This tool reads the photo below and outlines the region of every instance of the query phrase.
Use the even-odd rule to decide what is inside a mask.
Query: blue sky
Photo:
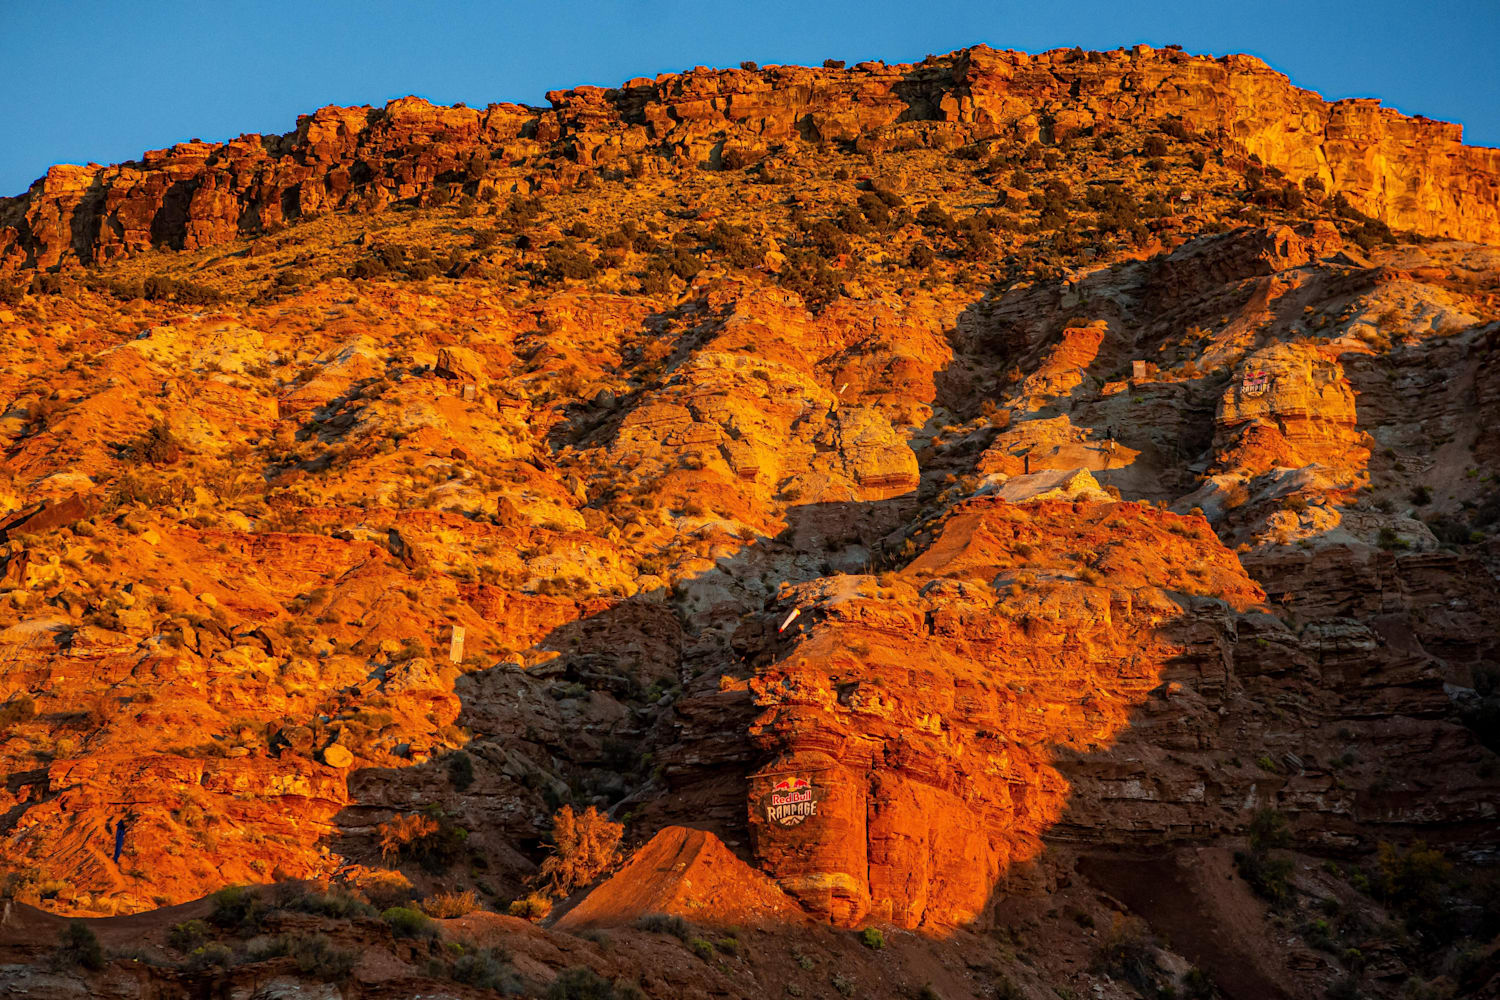
[[[0,194],[19,194],[53,162],[115,162],[189,138],[220,140],[245,132],[281,133],[294,128],[296,115],[326,104],[376,105],[411,92],[442,103],[505,101],[544,104],[544,91],[585,83],[607,85],[698,65],[736,65],[741,61],[815,64],[828,57],[903,62],[977,43],[1032,52],[1077,44],[1089,48],[1178,43],[1194,53],[1250,52],[1324,97],[1375,96],[1405,112],[1464,123],[1468,142],[1500,147],[1500,74],[1493,63],[1500,46],[1500,0],[1448,0],[1430,4],[1376,0],[1343,3],[1204,0],[1193,2],[957,2],[942,0],[838,2],[607,0],[573,3],[344,2],[340,0],[178,2],[174,0],[4,0],[0,52]]]

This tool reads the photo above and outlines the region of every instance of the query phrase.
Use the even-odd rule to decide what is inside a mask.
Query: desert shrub
[[[702,937],[694,937],[687,942],[689,949],[697,956],[705,961],[711,961],[716,954],[716,949],[712,942]]]
[[[0,705],[0,731],[21,723],[29,721],[36,716],[35,702],[28,693],[19,693]]]
[[[198,919],[191,919],[174,925],[169,929],[167,941],[170,947],[181,952],[190,952],[204,943],[210,932],[209,926],[205,921]]]
[[[266,907],[252,890],[244,886],[230,886],[215,892],[211,898],[211,911],[208,919],[211,924],[222,929],[248,933],[257,931],[266,913]]]
[[[779,274],[780,284],[801,297],[810,311],[817,313],[841,295],[841,283],[837,273],[830,268],[824,256],[814,251],[790,250],[787,254],[787,261]]]
[[[336,919],[345,919],[359,917],[375,917],[379,911],[373,906],[346,892],[335,890],[325,893],[312,892],[295,895],[285,905],[287,909],[314,914]]]
[[[845,60],[833,59],[830,58],[823,61],[823,67],[829,69],[844,69],[846,64]]]
[[[177,461],[181,456],[183,450],[180,442],[164,421],[155,421],[144,433],[121,448],[121,459],[138,464],[164,465]]]
[[[763,252],[758,248],[749,232],[739,227],[721,220],[717,222],[709,235],[709,240],[715,250],[725,256],[733,266],[748,268],[757,266],[763,258]]]
[[[407,907],[391,907],[380,915],[397,938],[435,938],[438,934],[437,929],[428,916],[419,910]]]
[[[1455,924],[1453,910],[1445,904],[1445,896],[1453,881],[1453,869],[1440,850],[1429,847],[1423,840],[1417,840],[1403,850],[1392,844],[1383,842],[1379,845],[1376,871],[1373,886],[1378,897],[1402,913],[1410,930],[1429,938],[1446,938]]]
[[[462,855],[468,834],[464,829],[430,816],[419,814],[403,814],[377,826],[383,858],[388,860],[397,859],[414,860],[430,871],[443,872]]]
[[[23,290],[19,286],[8,280],[0,279],[0,305],[12,306],[19,303],[23,294]]]
[[[862,192],[857,199],[858,208],[868,222],[878,229],[885,229],[889,227],[891,221],[889,208],[883,200],[875,194],[870,192]]]
[[[446,763],[449,779],[456,791],[464,791],[472,784],[474,776],[473,760],[466,752],[458,751],[448,756]]]
[[[275,938],[260,954],[261,958],[284,955],[292,958],[301,973],[326,981],[337,982],[347,979],[351,974],[359,958],[357,951],[337,948],[329,937],[323,934],[288,934]]]
[[[1388,551],[1405,550],[1411,547],[1410,542],[1403,538],[1392,528],[1387,526],[1379,529],[1377,543],[1380,548]]]
[[[867,231],[863,219],[857,211],[845,206],[833,220],[820,220],[807,229],[806,234],[809,241],[820,250],[832,256],[849,253],[853,247],[847,235],[858,235]]]
[[[1433,498],[1431,489],[1425,485],[1420,485],[1411,490],[1410,499],[1413,504],[1417,506],[1424,506],[1430,504]]]
[[[616,991],[611,983],[587,967],[580,966],[565,970],[554,981],[545,995],[548,1000],[616,1000]]]
[[[1292,899],[1290,879],[1295,865],[1289,857],[1271,854],[1271,849],[1284,846],[1290,842],[1290,835],[1285,818],[1270,808],[1258,810],[1253,816],[1249,828],[1249,851],[1235,852],[1234,859],[1238,871],[1256,893],[1276,907],[1286,906]]]
[[[1110,928],[1098,947],[1094,959],[1095,966],[1098,970],[1126,981],[1147,995],[1154,995],[1154,976],[1158,970],[1153,942],[1148,927],[1141,919],[1116,913]]]
[[[679,247],[654,254],[647,262],[647,275],[658,275],[663,282],[672,275],[685,281],[690,281],[701,271],[703,264],[696,256],[683,248]]]
[[[936,202],[928,202],[917,212],[916,221],[926,227],[936,228],[950,234],[957,232],[957,222]]]
[[[861,943],[866,947],[875,950],[879,950],[884,948],[885,944],[883,933],[879,928],[869,927],[863,930],[860,934]]]
[[[514,900],[509,904],[507,911],[509,915],[535,922],[544,918],[550,913],[552,906],[551,900],[541,893],[532,893]]]
[[[188,968],[195,970],[201,970],[211,967],[225,967],[231,964],[234,958],[234,953],[227,945],[217,942],[210,942],[200,946],[189,953],[187,960]]]
[[[376,827],[383,858],[390,861],[414,854],[418,844],[438,831],[439,825],[435,819],[419,814],[398,815]]]
[[[358,886],[359,890],[376,911],[382,911],[391,907],[405,905],[413,899],[415,893],[410,880],[398,872],[376,872],[360,881]]]
[[[494,990],[503,993],[519,993],[522,985],[509,964],[509,957],[503,950],[492,948],[482,948],[465,953],[454,962],[449,972],[450,979],[481,989]]]
[[[1251,851],[1235,853],[1235,861],[1238,871],[1256,893],[1276,907],[1287,905],[1291,898],[1290,878],[1294,866],[1290,858]]]
[[[1249,841],[1252,850],[1262,851],[1286,846],[1292,841],[1287,819],[1272,808],[1263,808],[1254,813],[1248,828]]]
[[[460,917],[479,909],[479,901],[477,896],[471,889],[460,892],[442,892],[426,899],[420,905],[422,910],[434,918],[453,918]]]
[[[104,952],[94,932],[82,920],[71,920],[65,927],[51,956],[51,964],[54,969],[62,970],[82,968],[94,971],[102,969],[105,964]]]
[[[346,274],[350,279],[366,279],[375,278],[387,275],[390,269],[384,262],[376,258],[361,258],[347,269]]]
[[[925,268],[930,266],[936,258],[932,249],[927,243],[918,243],[912,247],[909,258],[910,265],[915,268]]]
[[[554,816],[552,836],[554,845],[553,852],[541,865],[540,874],[554,893],[565,895],[592,881],[614,863],[624,825],[611,822],[592,805],[583,814],[575,814],[571,806],[565,805]]]
[[[758,71],[759,67],[757,62],[747,60],[740,63],[740,69],[751,72]]]
[[[559,245],[548,248],[545,254],[545,270],[548,277],[555,279],[587,280],[595,276],[595,265],[587,252],[575,245]]]
[[[671,935],[684,942],[690,939],[691,932],[688,924],[679,916],[663,914],[648,914],[636,919],[635,928],[651,933],[658,933]]]
[[[1198,967],[1192,967],[1184,976],[1182,982],[1185,996],[1190,1000],[1212,1000],[1217,995],[1218,991],[1212,977]]]
[[[997,247],[993,238],[986,232],[975,230],[965,231],[962,252],[966,260],[979,261],[990,259],[995,255]]]
[[[150,275],[144,279],[141,291],[144,298],[154,301],[172,301],[186,305],[210,305],[223,301],[223,296],[208,287],[185,280],[178,280],[162,275]]]

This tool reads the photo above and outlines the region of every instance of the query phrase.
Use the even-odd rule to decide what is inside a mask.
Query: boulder
[[[323,762],[332,768],[343,769],[347,768],[354,762],[354,756],[349,749],[338,743],[333,743],[323,749]]]

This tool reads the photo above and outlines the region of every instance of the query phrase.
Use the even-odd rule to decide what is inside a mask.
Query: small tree
[[[101,970],[106,962],[103,950],[93,931],[80,920],[72,920],[67,925],[52,956],[52,965],[58,969],[70,969],[80,967],[93,971]]]
[[[389,861],[413,852],[415,846],[438,832],[439,824],[433,818],[417,814],[396,815],[390,821],[377,825],[383,859]]]
[[[565,805],[555,814],[553,829],[554,853],[542,862],[540,874],[554,894],[565,896],[575,889],[592,881],[614,863],[623,831],[622,824],[611,822],[592,805],[582,814],[575,814],[571,806]]]

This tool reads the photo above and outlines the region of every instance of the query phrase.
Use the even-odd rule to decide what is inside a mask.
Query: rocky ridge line
[[[597,169],[661,170],[674,164],[711,166],[764,156],[768,144],[798,140],[879,143],[918,123],[941,123],[966,140],[996,136],[1049,141],[1103,124],[1175,119],[1186,129],[1220,137],[1225,157],[1267,165],[1300,182],[1315,178],[1355,208],[1396,228],[1478,242],[1500,242],[1500,150],[1462,145],[1462,126],[1402,114],[1365,98],[1327,102],[1250,56],[1205,57],[1143,46],[1106,53],[1059,50],[1033,55],[978,46],[914,64],[861,63],[848,69],[777,66],[751,70],[706,70],[630,80],[618,88],[582,87],[549,93],[550,109],[495,103],[483,110],[435,106],[413,96],[389,102],[383,109],[326,107],[299,119],[296,131],[280,136],[244,135],[224,143],[185,142],[115,167],[55,165],[22,196],[0,200],[0,271],[109,260],[157,246],[191,250],[225,243],[331,210],[378,211],[397,201],[443,201],[463,193],[484,195],[492,163],[529,164],[535,171],[512,188],[555,193]]]

